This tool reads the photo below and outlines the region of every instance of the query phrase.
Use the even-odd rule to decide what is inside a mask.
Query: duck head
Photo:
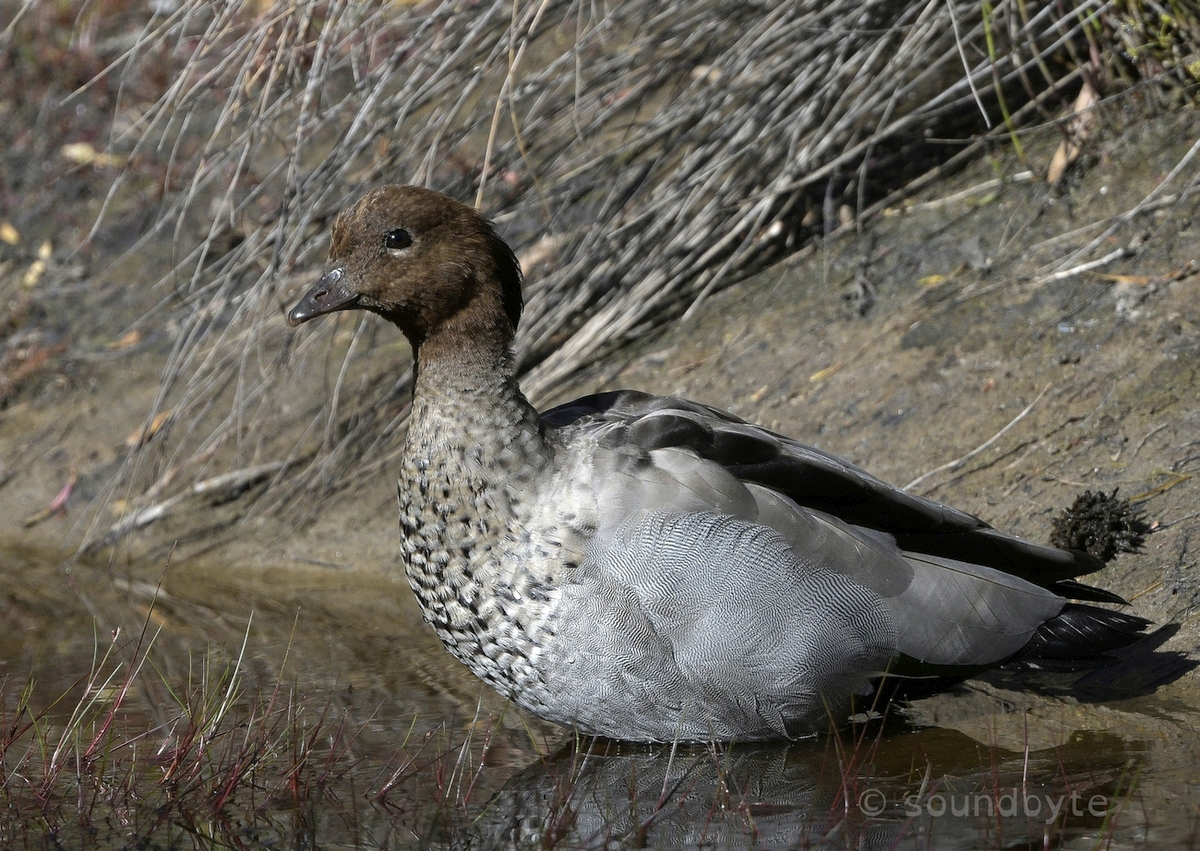
[[[485,334],[511,341],[523,307],[520,267],[512,251],[480,213],[438,192],[418,187],[393,185],[374,190],[339,215],[334,223],[328,262],[318,283],[288,312],[288,321],[293,327],[321,315],[341,310],[366,309],[396,324],[416,347],[431,334],[452,330],[465,335]]]

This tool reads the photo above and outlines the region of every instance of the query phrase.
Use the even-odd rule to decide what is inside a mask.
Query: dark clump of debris
[[[1120,552],[1135,552],[1141,548],[1149,528],[1141,512],[1133,507],[1127,499],[1118,497],[1116,488],[1110,493],[1086,491],[1078,497],[1072,505],[1053,521],[1050,542],[1053,546],[1084,551],[1106,562],[1112,561]]]

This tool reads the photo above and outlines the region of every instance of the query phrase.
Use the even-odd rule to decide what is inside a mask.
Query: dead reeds
[[[815,238],[860,227],[883,208],[992,147],[1020,141],[1022,127],[1066,119],[1084,81],[1104,100],[1152,83],[1159,104],[1195,88],[1200,24],[1193,10],[1153,3],[974,1],[591,4],[565,1],[418,4],[327,2],[214,4],[186,0],[151,18],[110,70],[132,94],[151,71],[172,68],[154,102],[121,101],[109,148],[129,164],[113,183],[98,228],[135,199],[155,210],[142,241],[173,239],[177,258],[172,275],[157,283],[161,306],[142,320],[179,325],[144,439],[138,440],[107,498],[124,497],[123,520],[95,512],[88,540],[110,540],[184,502],[199,484],[250,469],[264,508],[311,511],[316,496],[391,465],[406,412],[407,373],[402,356],[377,355],[375,368],[356,362],[377,345],[378,323],[332,323],[297,335],[284,328],[282,307],[321,264],[331,216],[364,189],[386,182],[423,183],[478,203],[517,247],[527,271],[526,312],[518,344],[529,396],[544,399],[583,365],[685,313],[708,294],[801,250]],[[172,423],[151,435],[148,427],[167,410]]]

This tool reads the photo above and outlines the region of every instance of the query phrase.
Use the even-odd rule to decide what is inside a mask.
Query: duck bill
[[[354,308],[358,301],[358,294],[353,292],[346,286],[344,270],[339,267],[325,272],[318,282],[286,315],[290,326],[295,327],[306,321],[332,312]]]

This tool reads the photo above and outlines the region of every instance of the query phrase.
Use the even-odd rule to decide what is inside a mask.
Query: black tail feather
[[[1047,586],[1051,591],[1072,600],[1106,603],[1120,605],[1128,605],[1128,601],[1122,597],[1108,590],[1083,584],[1074,580],[1062,580]]]
[[[1126,647],[1143,638],[1151,622],[1141,617],[1079,603],[1067,603],[1058,615],[1041,626],[1014,660],[1028,663],[1075,660],[1085,667],[1091,667],[1104,654]]]
[[[981,674],[980,678],[1003,688],[1035,691],[1046,695],[1067,696],[1083,702],[1111,701],[1151,694],[1163,685],[1173,682],[1197,668],[1198,663],[1183,652],[1162,650],[1162,645],[1178,632],[1178,625],[1169,625],[1137,638],[1128,646],[1105,655],[1088,659],[1018,658],[1000,668]]]

